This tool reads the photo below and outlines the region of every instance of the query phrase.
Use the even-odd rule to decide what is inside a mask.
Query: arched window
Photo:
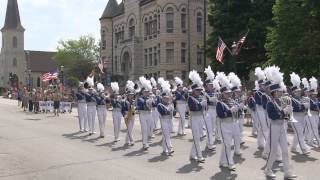
[[[203,18],[201,13],[199,13],[201,12],[197,13],[197,32],[202,32],[202,27],[203,21],[202,23],[203,19],[202,21]]]
[[[181,11],[181,29],[182,33],[186,33],[187,25],[187,15],[186,10],[184,7]]]
[[[135,23],[134,19],[130,19],[129,24],[129,38],[132,39],[133,39],[133,38],[135,35]]]
[[[41,81],[39,76],[37,79],[37,87],[40,87],[41,85]]]
[[[13,67],[17,67],[17,59],[15,57],[12,62]]]
[[[15,35],[13,38],[13,48],[17,48],[17,37]]]
[[[166,13],[166,25],[167,33],[173,33],[174,29],[174,12],[172,7],[168,7],[170,8],[167,8]]]

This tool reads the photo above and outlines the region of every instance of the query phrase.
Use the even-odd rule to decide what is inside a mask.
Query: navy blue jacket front
[[[268,117],[272,120],[277,120],[284,119],[285,115],[283,111],[279,108],[280,106],[280,101],[276,104],[274,104],[278,102],[275,102],[279,100],[272,100],[267,103],[267,111]]]

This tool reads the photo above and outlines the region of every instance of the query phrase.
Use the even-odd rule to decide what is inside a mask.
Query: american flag
[[[57,79],[58,78],[58,74],[59,74],[57,70],[54,71],[50,73],[50,72],[44,74],[40,77],[43,82],[47,82],[53,79]]]
[[[218,61],[222,63],[223,63],[224,53],[225,48],[227,47],[225,43],[224,43],[220,37],[219,37],[217,50],[216,55],[217,62]]]
[[[249,31],[236,43],[237,44],[233,47],[232,51],[232,55],[238,55],[245,41]]]

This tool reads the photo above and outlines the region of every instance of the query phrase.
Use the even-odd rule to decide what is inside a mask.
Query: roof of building
[[[15,29],[19,29],[24,31],[24,29],[22,25],[21,24],[19,10],[17,0],[8,0],[6,14],[4,27],[0,30]]]
[[[117,2],[117,0],[109,0],[105,9],[100,19],[109,18],[111,18],[117,16],[119,13],[119,6]]]
[[[29,50],[31,51],[26,50],[28,51],[25,51],[27,64],[28,69],[29,69],[33,72],[41,72],[43,73],[50,72],[56,69],[57,67],[57,65],[54,59],[54,57],[56,54],[56,52],[35,51]]]

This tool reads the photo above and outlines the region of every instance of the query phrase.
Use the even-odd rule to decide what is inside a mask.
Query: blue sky
[[[97,38],[99,38],[100,25],[99,20],[108,1],[109,0],[18,0],[19,7],[22,24],[26,30],[25,33],[25,49],[32,50],[43,50],[52,51],[56,49],[59,40],[75,39],[83,35],[92,35]],[[0,25],[2,29],[4,24],[7,0],[0,0]]]

